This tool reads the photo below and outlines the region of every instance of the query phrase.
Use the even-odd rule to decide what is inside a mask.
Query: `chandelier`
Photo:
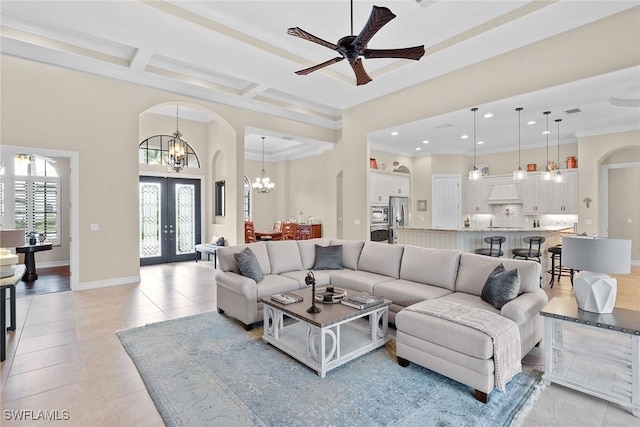
[[[178,120],[178,112],[179,106],[176,106],[176,131],[172,135],[173,138],[169,140],[168,147],[168,163],[175,172],[179,172],[186,166],[187,149],[187,145],[185,141],[180,138],[184,135],[179,131]]]
[[[264,143],[265,137],[261,137],[262,139],[262,168],[260,177],[257,177],[255,181],[252,185],[253,189],[258,193],[264,194],[269,193],[274,189],[275,185],[274,183],[270,181],[270,178],[266,176],[266,172],[264,166]]]

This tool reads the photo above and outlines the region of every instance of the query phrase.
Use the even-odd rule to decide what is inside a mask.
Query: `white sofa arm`
[[[220,270],[216,270],[215,277],[217,285],[226,288],[235,293],[244,295],[249,300],[255,302],[257,301],[256,282],[252,279],[246,277],[233,272],[225,272]]]
[[[538,288],[533,292],[527,292],[510,301],[501,308],[501,315],[514,321],[519,325],[521,325],[525,323],[535,316],[537,316],[542,308],[548,303],[548,298],[545,292],[542,289]]]

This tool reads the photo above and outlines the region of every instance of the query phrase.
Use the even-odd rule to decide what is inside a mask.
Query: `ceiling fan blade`
[[[366,58],[399,58],[404,59],[419,60],[425,53],[424,45],[420,46],[417,46],[405,48],[389,49],[365,49],[362,55]]]
[[[287,34],[309,41],[313,42],[333,50],[338,50],[338,46],[332,43],[325,40],[319,38],[303,30],[298,27],[294,27],[287,30]]]
[[[338,62],[342,61],[345,58],[341,57],[337,57],[330,60],[326,61],[322,63],[302,70],[296,71],[295,73],[299,75],[306,75],[310,73]]]
[[[352,46],[356,47],[357,46],[366,47],[366,46],[370,40],[383,26],[396,17],[388,8],[384,7],[373,6],[371,14],[366,24],[360,33],[352,43]]]
[[[360,58],[358,58],[352,61],[349,61],[352,68],[355,74],[357,83],[358,86],[366,84],[373,80],[367,73],[364,67]]]

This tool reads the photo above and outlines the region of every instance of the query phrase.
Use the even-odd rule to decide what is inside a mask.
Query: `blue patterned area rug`
[[[256,425],[279,426],[372,426],[385,425],[420,426],[509,426],[539,389],[541,373],[537,371],[522,372],[510,381],[505,392],[493,391],[486,405],[475,400],[471,388],[413,364],[404,369],[396,363],[394,342],[328,372],[325,378],[320,378],[315,372],[261,340],[262,327],[246,333],[238,323],[214,311],[124,331],[118,333],[121,342],[133,360],[160,414],[168,426],[243,426]]]

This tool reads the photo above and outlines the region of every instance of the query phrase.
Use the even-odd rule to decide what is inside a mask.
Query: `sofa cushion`
[[[481,299],[487,302],[499,310],[508,302],[517,297],[520,289],[520,278],[517,268],[507,271],[503,264],[499,264],[490,274],[486,280],[481,295]]]
[[[298,240],[296,241],[298,245],[303,266],[303,269],[307,270],[311,270],[314,266],[315,262],[315,253],[316,255],[315,245],[325,246],[329,246],[331,240],[327,238],[316,238],[318,239]]]
[[[529,292],[533,292],[539,285],[541,269],[540,264],[534,261],[506,259],[500,259],[469,253],[462,253],[460,257],[460,263],[456,280],[455,291],[480,296],[486,279],[496,266],[502,262],[507,270],[517,268],[520,276],[520,293]]]
[[[388,281],[393,280],[391,277],[386,276],[364,271],[350,271],[338,272],[331,274],[331,284],[337,287],[372,293],[375,285]]]
[[[395,322],[397,330],[420,339],[475,358],[486,360],[493,358],[493,343],[491,337],[475,329],[433,316],[409,310],[402,310],[395,316]]]
[[[400,272],[400,264],[403,254],[404,246],[400,245],[394,245],[377,242],[366,242],[362,250],[358,263],[358,270],[360,270],[387,276],[393,279],[398,279]]]
[[[270,241],[266,242],[267,251],[269,256],[269,260],[271,265],[271,274],[278,274],[291,271],[303,270],[303,264],[301,259],[298,245],[295,240],[282,240],[280,241]]]
[[[299,282],[301,288],[306,287],[305,279],[308,272],[306,269],[301,271],[294,271],[290,272],[282,273],[282,275],[293,279]],[[316,282],[316,287],[329,285],[331,276],[324,271],[314,271],[314,275]]]
[[[406,307],[415,303],[429,299],[438,298],[452,292],[443,288],[405,280],[399,279],[376,284],[374,287],[373,292],[376,296],[380,296],[392,300],[394,304],[402,307]]]
[[[249,246],[256,256],[264,274],[270,274],[270,264],[265,242],[255,242],[257,243],[226,247],[218,247],[217,252],[219,266],[222,271],[230,271],[239,274],[241,274],[236,261],[235,262],[234,254],[242,251]]]
[[[299,289],[300,287],[299,283],[294,279],[281,275],[265,275],[264,279],[256,289],[258,299],[272,295],[277,293],[281,293]]]
[[[363,241],[341,240],[331,240],[330,245],[343,245],[342,262],[343,267],[348,269],[355,270],[358,268],[358,263],[364,243]]]
[[[249,278],[253,280],[257,283],[261,282],[264,278],[264,273],[262,272],[261,267],[255,255],[251,249],[247,247],[242,251],[234,254],[234,257],[237,263],[239,269],[242,275]]]
[[[432,285],[447,289],[452,291],[455,290],[455,284],[460,256],[460,251],[456,250],[425,248],[407,245],[404,249],[402,257],[400,273],[400,278],[410,281]]]
[[[343,245],[337,245],[325,246],[315,245],[316,255],[315,263],[313,269],[316,270],[331,270],[342,269],[342,259]]]

